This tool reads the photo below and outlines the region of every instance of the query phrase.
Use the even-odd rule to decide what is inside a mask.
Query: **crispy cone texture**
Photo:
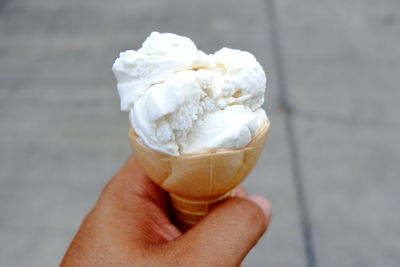
[[[145,171],[157,185],[169,193],[173,205],[175,222],[182,230],[186,230],[199,221],[220,201],[234,194],[233,189],[237,186],[247,177],[254,167],[259,157],[265,142],[270,125],[268,119],[265,124],[261,126],[254,138],[246,147],[238,149],[216,149],[197,153],[174,156],[168,155],[151,149],[144,144],[132,129],[129,132],[130,143],[138,160]]]

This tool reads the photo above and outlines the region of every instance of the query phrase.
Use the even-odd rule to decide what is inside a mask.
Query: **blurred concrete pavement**
[[[265,106],[272,121],[271,134],[258,166],[246,182],[249,192],[266,195],[274,204],[274,218],[268,233],[246,259],[246,266],[306,266],[310,267],[363,266],[400,266],[400,178],[400,104],[399,76],[400,64],[400,2],[396,0],[306,1],[282,0],[215,1],[153,0],[149,1],[3,0],[0,4],[0,266],[53,266],[58,264],[83,217],[94,204],[103,186],[129,155],[127,114],[119,112],[119,101],[110,67],[120,51],[138,48],[150,31],[171,32],[190,37],[201,49],[209,53],[224,46],[251,51],[266,69],[269,80]]]

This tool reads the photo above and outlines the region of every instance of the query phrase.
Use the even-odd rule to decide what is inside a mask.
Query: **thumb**
[[[271,205],[269,201],[259,196],[253,196],[248,199],[236,197],[225,201],[213,210],[198,224],[191,229],[177,240],[182,246],[186,248],[187,255],[193,255],[194,259],[188,259],[199,263],[199,259],[204,266],[238,266],[267,229],[271,216]]]

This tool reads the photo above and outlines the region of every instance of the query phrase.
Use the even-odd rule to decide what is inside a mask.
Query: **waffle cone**
[[[129,132],[130,143],[139,162],[151,179],[170,195],[175,223],[181,230],[185,231],[202,219],[209,211],[221,201],[234,194],[234,189],[247,177],[254,167],[259,157],[266,139],[270,124],[267,120],[266,122],[258,131],[251,142],[246,147],[238,149],[216,149],[197,153],[174,156],[168,155],[151,149],[144,144],[132,129]]]

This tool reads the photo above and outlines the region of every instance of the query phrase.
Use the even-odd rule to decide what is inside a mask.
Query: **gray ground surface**
[[[400,192],[400,104],[399,76],[400,64],[400,1],[348,0],[324,1],[317,0],[179,1],[159,1],[2,0],[0,4],[0,266],[56,266],[83,217],[94,203],[101,189],[131,152],[127,142],[128,119],[126,114],[120,112],[111,65],[120,51],[139,47],[146,36],[153,30],[173,32],[191,37],[202,51],[212,52],[223,46],[252,51],[268,72],[269,81],[266,106],[272,122],[270,138],[259,164],[246,183],[250,192],[267,195],[274,204],[274,218],[269,232],[246,259],[246,266],[353,266],[400,266]]]

